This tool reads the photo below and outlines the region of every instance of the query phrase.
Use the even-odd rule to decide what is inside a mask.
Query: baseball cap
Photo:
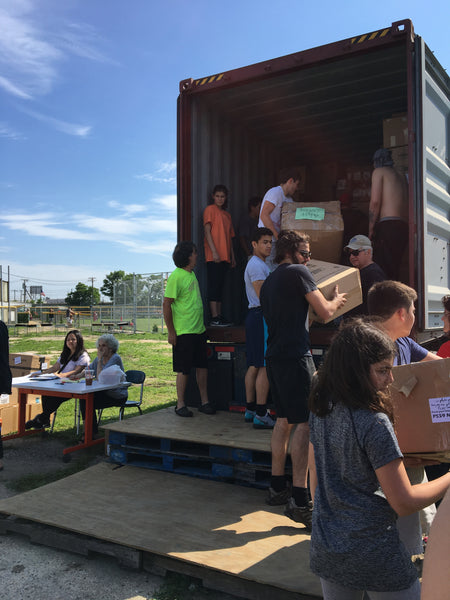
[[[371,241],[367,236],[361,235],[356,235],[350,239],[348,245],[344,247],[353,250],[363,250],[372,249],[372,245]]]

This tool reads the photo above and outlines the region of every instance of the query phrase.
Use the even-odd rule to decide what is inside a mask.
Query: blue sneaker
[[[245,422],[249,423],[253,423],[254,419],[254,418],[256,415],[256,411],[252,410],[246,410],[245,413]]]
[[[267,411],[265,416],[261,417],[262,416],[255,415],[255,416],[253,420],[253,427],[257,429],[273,429],[274,426],[276,422],[276,419],[272,417],[270,413]]]

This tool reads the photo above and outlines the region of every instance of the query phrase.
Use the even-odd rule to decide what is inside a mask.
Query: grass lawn
[[[172,352],[165,335],[151,333],[131,335],[127,333],[115,335],[120,343],[119,352],[126,370],[131,369],[143,370],[146,374],[142,407],[143,413],[153,411],[175,403],[176,398],[175,375],[172,370]],[[62,331],[56,335],[54,330],[38,334],[23,335],[10,337],[10,353],[31,352],[41,355],[50,355],[55,362],[61,353],[66,332]],[[58,411],[55,427],[54,434],[73,438],[74,428],[74,408],[72,400],[62,404]],[[96,341],[99,334],[92,334],[90,328],[82,329],[85,345],[93,361],[96,355]],[[118,420],[119,407],[114,407],[103,410],[102,423]],[[139,386],[133,386],[129,391],[129,399],[137,399],[139,394]],[[125,413],[125,418],[136,416],[139,412],[135,409],[127,409]]]

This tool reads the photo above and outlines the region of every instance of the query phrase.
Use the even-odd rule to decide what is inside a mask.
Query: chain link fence
[[[89,326],[93,329],[114,331],[151,332],[155,333],[164,331],[165,326],[163,316],[163,303],[165,287],[170,271],[165,273],[133,274],[118,282],[113,285],[111,302],[90,306],[71,306],[74,313],[71,323],[67,314],[67,307],[48,304],[41,304],[30,307],[30,323],[38,322],[41,327],[59,327],[63,326],[84,327]]]

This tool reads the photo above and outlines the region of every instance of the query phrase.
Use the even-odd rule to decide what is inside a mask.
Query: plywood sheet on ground
[[[270,442],[272,431],[268,430],[254,429],[252,425],[244,421],[243,413],[220,411],[213,415],[205,415],[193,408],[194,418],[182,418],[176,415],[173,406],[140,416],[112,423],[104,426],[105,430],[115,431],[132,435],[153,436],[175,440],[180,440],[238,448],[270,452]]]
[[[283,507],[269,507],[264,504],[264,491],[218,482],[201,480],[174,474],[127,466],[118,467],[108,463],[102,463],[89,469],[43,487],[0,501],[0,512],[46,524],[159,555],[164,555],[205,567],[298,593],[321,596],[319,580],[309,570],[309,538],[302,525],[294,523],[282,514]]]

